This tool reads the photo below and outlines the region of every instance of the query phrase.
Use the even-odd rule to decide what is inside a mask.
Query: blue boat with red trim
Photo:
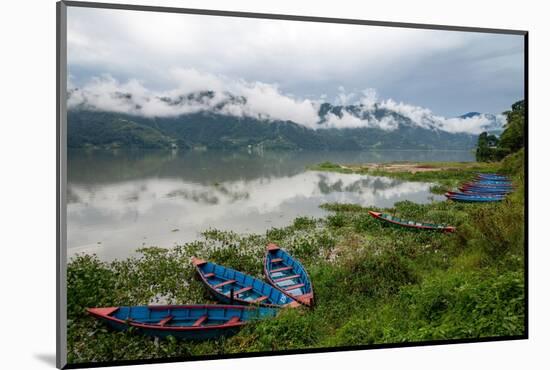
[[[507,189],[485,188],[481,187],[465,186],[460,186],[459,189],[460,190],[466,193],[472,193],[491,194],[504,195],[508,194],[513,191],[511,190],[513,189]]]
[[[448,192],[444,195],[449,199],[454,201],[463,202],[473,202],[478,203],[493,202],[502,201],[504,198],[504,196],[496,195],[469,194],[452,192]]]
[[[486,190],[482,189],[470,188],[459,187],[459,190],[463,193],[467,194],[488,195],[488,196],[495,195],[505,196],[510,193],[510,191],[494,190]],[[452,193],[451,191],[448,193]]]
[[[300,304],[294,300],[291,296],[256,278],[238,271],[194,257],[192,257],[192,262],[200,278],[214,297],[221,302],[228,304],[257,305],[267,307],[298,307]]]
[[[467,192],[462,192],[448,191],[447,194],[455,196],[477,196],[495,198],[503,198],[507,195],[505,194],[483,193]]]
[[[274,287],[285,294],[289,295],[294,299],[303,305],[311,307],[314,303],[314,297],[313,286],[309,277],[305,269],[299,261],[294,258],[287,252],[275,244],[272,243],[267,246],[264,261],[264,273],[267,281]]]
[[[471,187],[487,188],[494,189],[512,189],[514,188],[513,184],[503,184],[499,185],[495,184],[489,184],[477,182],[467,182],[462,184],[462,186]]]
[[[88,308],[87,312],[92,316],[104,322],[116,330],[125,331],[132,327],[142,334],[162,338],[172,336],[179,339],[202,340],[232,335],[249,322],[276,316],[278,310],[273,308],[230,305],[167,305],[163,306],[131,306]]]
[[[505,175],[497,174],[478,173],[476,176],[476,178],[480,179],[489,180],[504,181],[508,181],[509,179],[509,177]]]

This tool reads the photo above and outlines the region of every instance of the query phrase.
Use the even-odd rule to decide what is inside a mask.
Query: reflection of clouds
[[[342,193],[340,199],[344,199],[358,193],[364,205],[376,205],[378,199],[388,199],[429,191],[430,183],[404,182],[387,178],[352,174],[329,173],[309,171],[293,176],[274,178],[262,178],[250,181],[234,181],[210,186],[177,180],[167,179],[150,179],[100,186],[91,189],[81,186],[69,185],[69,190],[81,204],[112,213],[123,213],[130,209],[142,213],[149,212],[155,205],[166,203],[192,209],[195,222],[201,222],[197,217],[201,215],[211,217],[216,214],[216,209],[221,210],[220,214],[245,212],[251,210],[267,213],[275,211],[284,203],[296,198],[320,198],[333,193]],[[76,204],[71,207],[75,212],[80,208]],[[201,209],[208,210],[201,213]]]
[[[76,202],[68,204],[68,233],[70,253],[92,249],[118,248],[122,244],[129,252],[143,244],[167,246],[195,239],[199,232],[212,227],[233,230],[237,232],[264,232],[268,227],[285,225],[299,215],[318,217],[325,213],[317,206],[326,202],[356,203],[364,205],[387,207],[400,200],[409,199],[419,202],[428,202],[430,183],[404,182],[387,178],[361,175],[306,171],[293,176],[263,177],[252,180],[229,181],[208,185],[170,178],[154,178],[92,186],[69,184],[69,191]],[[177,229],[181,231],[172,233],[171,229]],[[96,245],[101,240],[101,246]]]

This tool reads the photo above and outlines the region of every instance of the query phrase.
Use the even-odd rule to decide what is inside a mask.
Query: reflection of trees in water
[[[192,189],[194,190],[180,189],[171,191],[164,196],[168,198],[181,198],[198,203],[213,205],[219,204],[222,197],[228,203],[233,203],[237,201],[249,199],[251,195],[247,192],[241,191],[230,191],[227,187],[220,185],[216,185],[214,189]]]
[[[322,194],[328,194],[334,192],[347,192],[362,193],[367,189],[374,194],[378,191],[390,189],[403,184],[403,181],[393,179],[378,177],[366,176],[347,184],[344,183],[341,177],[335,181],[334,178],[336,176],[319,173],[318,175],[319,179],[318,183],[319,189]]]

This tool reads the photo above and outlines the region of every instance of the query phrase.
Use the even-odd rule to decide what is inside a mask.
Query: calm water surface
[[[390,207],[397,201],[408,200],[424,203],[443,198],[429,193],[430,183],[408,182],[381,177],[313,171],[306,170],[307,166],[326,161],[351,164],[355,163],[401,161],[471,161],[475,159],[471,152],[447,151],[318,152],[265,152],[261,153],[233,152],[101,151],[70,150],[68,156],[68,186],[67,233],[69,258],[78,253],[95,253],[104,260],[127,257],[143,246],[170,247],[200,238],[200,232],[212,228],[243,233],[262,233],[272,227],[287,226],[298,216],[321,217],[328,213],[318,206],[327,202],[355,203],[366,206]]]

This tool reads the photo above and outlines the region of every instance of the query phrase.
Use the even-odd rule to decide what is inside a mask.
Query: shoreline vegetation
[[[411,181],[427,181],[435,183],[432,192],[438,193],[469,179],[477,172],[500,172],[510,176],[516,188],[504,201],[490,204],[474,204],[440,201],[424,204],[402,201],[387,209],[335,203],[321,205],[331,214],[321,219],[298,217],[287,227],[270,229],[264,234],[240,235],[230,231],[206,230],[202,239],[169,249],[151,247],[140,249],[137,257],[105,262],[92,255],[80,255],[70,260],[67,267],[68,353],[69,363],[178,357],[391,343],[419,342],[433,340],[472,339],[502,336],[521,336],[525,335],[524,278],[524,153],[522,149],[496,163],[408,163],[343,165],[326,162],[309,169],[391,177]],[[85,313],[85,307],[155,304],[215,303],[197,278],[189,257],[194,255],[263,278],[262,261],[265,247],[269,242],[279,244],[300,261],[308,272],[315,288],[316,304],[314,308],[285,309],[274,319],[250,324],[234,336],[201,342],[151,339],[131,332],[114,332]],[[369,210],[391,213],[404,218],[448,224],[458,227],[455,233],[422,232],[389,226],[369,216]]]

